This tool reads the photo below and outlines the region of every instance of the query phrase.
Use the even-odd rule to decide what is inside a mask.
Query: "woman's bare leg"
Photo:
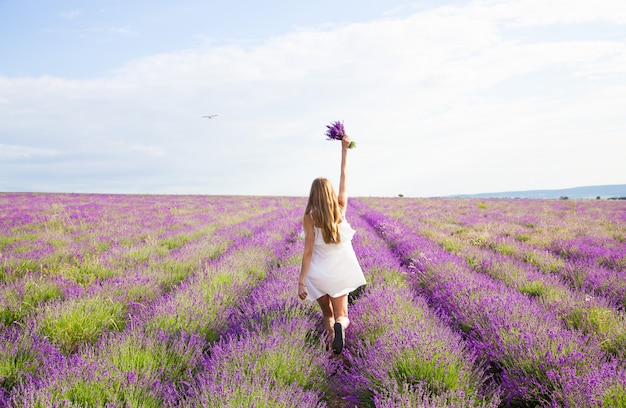
[[[330,345],[334,338],[334,332],[333,327],[335,322],[333,304],[331,303],[331,299],[327,294],[317,299],[317,301],[320,306],[322,313],[323,327],[324,327],[327,344]]]
[[[335,323],[333,329],[333,340],[332,347],[334,353],[339,354],[342,352],[344,344],[344,333],[350,322],[348,316],[348,307],[347,294],[336,298],[330,298],[330,300],[334,314],[334,319]]]
[[[329,297],[332,306],[333,316],[335,321],[341,323],[345,331],[350,323],[348,316],[348,294],[342,296],[334,298]]]

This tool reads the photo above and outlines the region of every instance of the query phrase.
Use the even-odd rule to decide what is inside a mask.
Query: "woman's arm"
[[[301,269],[298,280],[298,297],[303,300],[308,296],[305,283],[312,256],[314,240],[314,224],[311,216],[307,214],[304,216],[303,225],[305,236],[304,250],[302,260]]]
[[[340,206],[341,206],[345,213],[347,206],[347,191],[346,187],[347,179],[347,154],[349,146],[351,142],[351,138],[347,135],[345,135],[342,140],[342,147],[341,170],[339,187],[338,198],[338,202]]]

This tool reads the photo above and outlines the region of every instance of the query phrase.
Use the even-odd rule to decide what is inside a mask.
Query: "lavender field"
[[[0,407],[626,407],[626,202],[599,200],[550,200],[350,198],[347,218],[357,231],[353,243],[369,284],[350,296],[350,325],[343,354],[338,358],[324,351],[318,305],[297,300],[296,292],[303,242],[299,236],[306,198],[266,197],[0,193]]]

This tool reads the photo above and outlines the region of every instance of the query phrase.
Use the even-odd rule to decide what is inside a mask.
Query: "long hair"
[[[341,220],[342,216],[336,193],[330,181],[325,178],[320,177],[315,179],[312,184],[304,216],[308,215],[312,216],[315,225],[321,229],[324,242],[328,244],[333,243],[340,243],[338,224]]]

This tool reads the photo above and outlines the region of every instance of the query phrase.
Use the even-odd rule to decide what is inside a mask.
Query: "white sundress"
[[[308,294],[307,299],[313,301],[327,294],[331,297],[338,297],[349,293],[367,283],[352,246],[352,238],[356,232],[350,225],[345,218],[338,225],[340,244],[328,244],[324,242],[321,228],[314,227],[315,236],[311,261],[305,282]]]

